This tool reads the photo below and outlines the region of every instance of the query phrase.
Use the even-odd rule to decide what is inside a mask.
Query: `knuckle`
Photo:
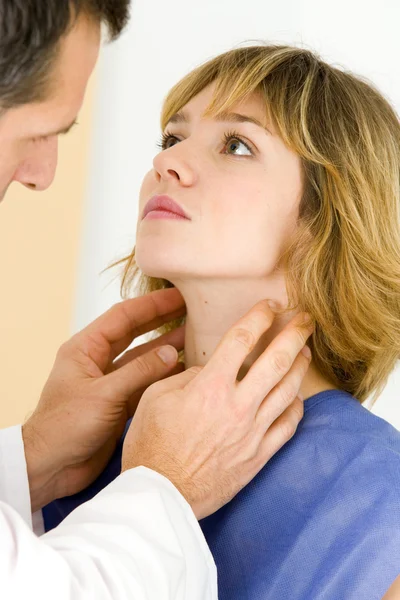
[[[282,435],[285,440],[288,440],[292,438],[296,431],[297,430],[298,422],[293,419],[287,418],[285,418],[280,424],[280,428]]]
[[[281,390],[280,391],[281,397],[285,406],[289,406],[292,403],[296,396],[298,392],[298,387],[293,384],[295,383],[289,382],[285,382],[285,384],[281,386]]]
[[[117,302],[108,310],[108,313],[118,311],[118,313],[129,321],[130,320],[126,309],[126,301],[122,300]]]
[[[289,354],[285,351],[277,351],[272,355],[271,360],[272,367],[276,372],[277,374],[281,376],[286,373],[289,369],[291,365],[291,358]]]
[[[298,342],[300,349],[304,346],[308,338],[308,334],[307,329],[304,328],[304,326],[297,326],[295,329],[296,334],[298,341]]]
[[[307,372],[310,365],[309,359],[300,352],[296,358],[292,367],[293,375],[300,384]]]
[[[296,398],[296,399],[292,404],[285,414],[285,418],[281,421],[281,430],[282,434],[286,440],[291,439],[296,432],[299,424],[304,414],[304,406],[302,402]]]
[[[304,415],[304,403],[297,398],[296,399],[292,406],[292,410],[294,417],[295,421],[300,422]]]
[[[126,327],[130,329],[135,334],[135,338],[140,332],[139,322],[129,313],[127,306],[128,300],[121,300],[113,305],[106,313],[110,315],[114,314],[118,315],[119,320],[125,320],[126,324]]]
[[[85,338],[82,338],[82,347],[89,352],[92,348],[96,351],[103,352],[108,350],[108,343],[102,336],[99,332],[93,332],[86,335]]]
[[[233,337],[234,341],[239,343],[243,345],[249,352],[253,349],[256,343],[255,335],[250,330],[243,327],[239,327],[233,330]]]
[[[134,362],[136,371],[141,375],[146,378],[149,377],[154,374],[154,369],[150,363],[150,361],[146,358],[142,356],[140,356],[136,358]]]

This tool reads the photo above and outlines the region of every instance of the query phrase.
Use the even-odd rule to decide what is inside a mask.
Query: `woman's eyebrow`
[[[272,135],[266,126],[257,119],[253,117],[233,112],[228,112],[224,111],[217,114],[213,119],[218,122],[241,123],[249,122],[254,124],[263,129],[268,134]],[[182,110],[176,113],[170,118],[168,123],[188,123],[190,120],[186,112]]]

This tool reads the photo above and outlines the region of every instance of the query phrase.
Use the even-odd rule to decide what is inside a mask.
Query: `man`
[[[244,359],[273,321],[273,313],[266,302],[258,303],[224,338],[207,366],[182,372],[177,351],[183,347],[183,332],[178,330],[124,353],[134,338],[184,314],[183,298],[172,288],[118,304],[61,347],[35,412],[24,425],[0,431],[0,594],[2,598],[112,599],[138,598],[190,600],[217,599],[216,567],[196,520],[222,507],[259,472],[272,455],[293,435],[304,410],[297,394],[310,360],[301,351],[312,330],[297,316],[265,351],[255,368],[238,384],[235,378]],[[70,130],[82,105],[85,89],[99,52],[101,24],[105,24],[114,40],[128,21],[129,0],[0,0],[0,197],[14,180],[34,190],[45,190],[52,182],[57,165],[57,136]],[[74,494],[91,484],[108,463],[129,418],[135,415],[123,448],[123,473],[94,499],[78,508],[55,530],[38,538],[32,531],[39,510],[53,499]],[[182,459],[194,447],[198,463],[203,465],[200,478]],[[211,411],[205,409],[218,388],[218,405]],[[224,443],[214,444],[208,433],[211,429]],[[194,418],[198,424],[196,437],[190,426]],[[156,419],[162,408],[163,424]],[[191,411],[182,411],[182,406],[191,406]]]

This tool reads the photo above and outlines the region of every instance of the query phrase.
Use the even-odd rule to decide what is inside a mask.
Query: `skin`
[[[263,298],[273,299],[280,307],[287,305],[284,273],[279,264],[279,258],[295,229],[303,186],[300,158],[286,147],[271,125],[266,123],[262,99],[256,94],[235,107],[231,111],[259,120],[261,126],[251,122],[235,123],[222,122],[202,116],[212,96],[214,86],[210,85],[183,107],[187,122],[169,122],[165,131],[169,136],[162,151],[154,158],[152,170],[145,176],[140,195],[140,216],[149,198],[156,194],[167,194],[181,205],[191,220],[153,219],[139,219],[137,233],[136,260],[145,274],[170,280],[183,295],[187,308],[185,344],[185,366],[205,365],[223,335],[250,307]],[[243,377],[251,365],[272,340],[294,316],[293,312],[283,317],[276,317],[273,325],[246,360],[239,374]],[[299,390],[305,399],[321,391],[336,388],[311,364]],[[224,142],[224,133],[233,131],[237,135]],[[250,148],[237,139],[238,135]]]

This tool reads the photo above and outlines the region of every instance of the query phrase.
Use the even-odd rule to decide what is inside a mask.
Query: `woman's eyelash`
[[[161,137],[160,141],[156,144],[158,148],[160,148],[161,151],[163,151],[167,148],[167,144],[170,139],[175,139],[179,141],[178,138],[167,132],[163,132],[161,136]]]
[[[236,131],[230,131],[225,133],[223,137],[223,142],[225,146],[229,144],[227,143],[233,139],[238,141],[244,145],[249,151],[253,155],[254,153],[249,144],[244,141]],[[160,141],[156,144],[158,148],[163,152],[167,147],[168,142],[172,139],[179,141],[177,137],[167,132],[163,132]]]
[[[230,131],[224,134],[224,145],[228,145],[228,142],[234,139],[238,141],[244,145],[249,151],[252,155],[254,154],[253,150],[251,148],[248,143],[246,143],[236,131]]]

